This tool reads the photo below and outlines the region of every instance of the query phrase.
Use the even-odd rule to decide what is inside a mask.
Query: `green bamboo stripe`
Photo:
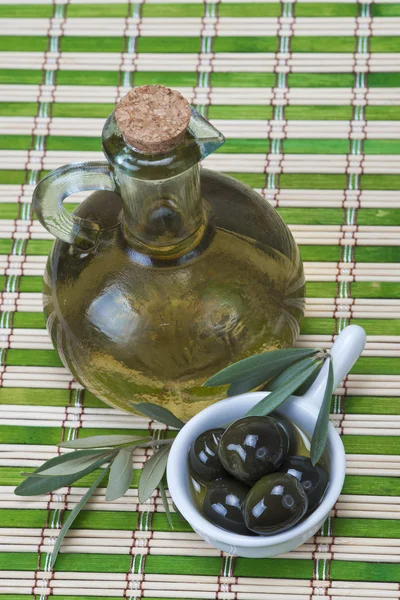
[[[351,323],[361,325],[366,331],[368,335],[400,335],[400,320],[392,319],[353,319]],[[305,335],[317,335],[330,334],[335,328],[335,318],[305,318],[302,323],[301,329],[301,333]],[[22,328],[37,329],[43,329],[45,326],[45,319],[42,312],[34,313],[16,312],[14,316],[14,321],[13,323],[14,329]]]
[[[20,184],[24,183],[25,177],[25,172],[16,170],[0,170],[0,184]],[[2,210],[2,218],[8,218],[7,216],[3,216],[3,208]],[[5,212],[7,212],[8,208],[5,208]]]
[[[361,189],[370,190],[398,190],[400,187],[400,175],[363,175],[360,179],[361,183],[360,184]]]
[[[400,298],[400,283],[376,282],[357,282],[352,284],[352,296],[355,298],[391,298],[395,299]],[[311,292],[312,288],[311,284],[307,284],[308,294],[313,295]],[[321,292],[323,286],[321,284]]]
[[[289,120],[350,120],[352,117],[352,106],[334,106],[312,105],[290,106],[290,105],[285,108],[285,118]]]
[[[0,430],[2,437],[2,441],[13,444],[20,443],[22,439],[28,444],[56,444],[60,442],[60,427],[48,427],[8,426],[0,425]],[[86,427],[79,431],[79,437],[83,438],[96,435],[106,435],[110,433],[110,428],[94,428]],[[113,434],[123,434],[142,435],[145,430],[125,428],[126,429],[112,429]],[[14,474],[13,468],[5,467],[0,467],[1,479],[4,475],[3,469],[6,469],[5,473],[9,476],[12,475],[17,478],[12,481],[19,481],[20,474],[17,468]],[[92,473],[78,482],[79,487],[86,485],[86,483],[92,484],[97,477]],[[167,430],[164,437],[173,438],[177,434]]]
[[[371,4],[371,12],[372,16],[377,17],[393,17],[400,16],[400,4]]]
[[[400,319],[351,319],[351,324],[358,324],[366,330],[367,335],[400,335]],[[322,335],[325,334],[331,334],[335,327],[335,318],[305,318],[302,323],[301,329],[301,333],[309,335],[316,334]]]
[[[354,83],[354,75],[343,73],[292,73],[288,75],[289,87],[324,87],[351,88]],[[112,71],[64,71],[61,67],[56,76],[58,85],[118,85],[120,73]],[[215,87],[272,87],[274,83],[274,75],[270,73],[211,73],[211,84]],[[191,86],[196,84],[196,73],[174,72],[141,72],[133,74],[136,85],[151,84],[157,84],[173,86]],[[0,69],[0,83],[7,84],[39,84],[42,79],[42,71],[26,69]],[[400,87],[400,73],[368,73],[368,87]]]
[[[251,577],[255,576],[270,577],[276,577],[278,572],[280,577],[285,578],[312,578],[313,565],[312,561],[300,560],[291,561],[284,559],[277,558],[271,559],[262,559],[252,560],[238,557],[235,561],[235,575],[239,577],[244,576]],[[178,574],[219,575],[221,567],[221,558],[198,558],[190,556],[185,557],[159,556],[152,556],[150,554],[146,560],[146,573],[173,574]]]
[[[245,119],[249,120],[258,119],[264,120],[272,118],[273,114],[272,106],[267,106],[231,105],[211,105],[208,110],[208,118],[213,119]]]
[[[327,52],[332,53],[355,52],[355,38],[351,36],[310,37],[304,36],[294,36],[290,45],[293,52]],[[278,38],[265,36],[233,37],[214,37],[213,51],[218,52],[275,52],[278,48]],[[159,36],[149,37],[138,37],[137,46],[137,52],[167,53],[174,52],[200,52],[200,37],[163,37]],[[124,41],[123,37],[64,37],[61,41],[61,51],[66,52],[119,52],[123,50]],[[0,36],[0,51],[22,51],[36,52],[45,51],[47,46],[47,36]],[[371,52],[400,52],[400,38],[392,36],[372,37],[371,42]]]
[[[361,246],[355,248],[355,260],[358,262],[398,262],[400,259],[400,249],[398,246],[390,247],[391,246],[373,247]],[[338,260],[340,256],[340,246],[335,246],[301,245],[300,249],[303,260],[308,261],[329,262]],[[52,240],[29,240],[26,255],[47,255],[52,245]],[[28,292],[42,291],[42,281],[41,277],[24,275],[21,280],[21,291]],[[384,285],[376,292],[378,295],[374,297],[380,297],[380,289],[384,290],[389,289],[389,293],[393,293],[397,294],[397,283],[391,284],[376,282],[366,282],[367,291],[372,284],[374,287]],[[4,240],[3,243],[4,255],[9,252],[11,244],[11,240]],[[17,206],[14,211],[7,211],[7,218],[17,218]],[[355,286],[364,285],[364,283],[356,283]],[[366,291],[367,297],[369,297],[370,292]],[[282,215],[283,209],[279,209]],[[384,292],[382,297],[386,297]],[[389,288],[384,287],[388,284]],[[362,294],[358,297],[363,297]]]
[[[283,144],[283,152],[291,154],[347,154],[349,149],[348,139],[284,139]],[[257,107],[245,106],[231,106],[229,107],[210,107],[209,118],[248,119],[268,119],[272,117],[272,107]],[[101,140],[93,137],[50,136],[46,138],[46,150],[62,150],[101,151]],[[107,117],[112,110],[112,105],[108,104],[74,104],[54,104],[53,109],[53,116],[70,118],[79,116],[94,117]],[[222,153],[267,153],[270,146],[269,139],[235,138],[228,138],[226,142],[217,152]],[[373,139],[364,141],[364,153],[369,155],[380,154],[396,155],[400,153],[400,141],[388,139]],[[30,148],[32,140],[30,135],[2,135],[0,139],[0,149],[26,150]],[[8,115],[13,116],[12,105],[6,108]],[[0,116],[3,108],[0,103]],[[22,110],[26,110],[23,105]]]
[[[400,496],[400,478],[359,475],[360,476],[346,476],[343,489],[341,494],[366,495]],[[380,451],[379,447],[374,451],[379,453]]]
[[[398,582],[399,574],[399,564],[378,563],[350,562],[337,560],[335,559],[331,564],[330,576],[332,579],[352,581],[371,581]]]
[[[46,5],[30,4],[16,4],[14,5],[10,4],[8,5],[0,5],[0,18],[50,18],[53,12],[53,8],[51,4]]]
[[[41,70],[17,69],[19,70],[5,69],[0,69],[0,84],[40,84],[42,80],[43,75]]]
[[[385,454],[389,455],[400,454],[400,436],[343,435],[342,440],[348,453],[359,454],[374,454],[379,448],[379,454]],[[10,444],[21,443],[21,439],[28,444],[57,444],[60,440],[60,427],[42,427],[38,426],[32,427],[22,426],[0,426],[0,431],[4,442]],[[0,470],[2,477],[13,477],[12,483],[16,485],[20,480],[20,472],[11,468],[5,467]],[[111,430],[107,429],[93,429],[85,427],[81,430],[79,434],[82,438],[91,435],[106,435]],[[126,434],[127,433],[135,435],[143,434],[143,431],[127,428],[125,429],[112,429],[113,433],[118,434]],[[92,473],[78,482],[79,487],[86,485],[86,483],[93,483],[95,478]],[[399,359],[394,359],[397,363],[397,369],[394,374],[398,374]],[[167,437],[173,437],[175,434],[167,432]],[[6,469],[5,473],[2,469]]]
[[[349,396],[344,397],[344,405],[346,414],[371,414],[400,415],[400,397],[392,397],[388,398],[382,397],[375,397]]]
[[[31,147],[32,137],[28,135],[0,135],[0,149],[3,150],[7,149],[18,150],[27,150]]]
[[[333,525],[335,536],[339,536],[381,538],[400,538],[400,520],[366,519],[335,518]]]
[[[346,452],[352,454],[372,454],[378,452],[379,448],[379,454],[386,455],[393,455],[400,454],[400,436],[385,436],[343,435],[342,439]],[[398,359],[397,367],[395,374],[399,374],[399,367],[400,361]]]
[[[214,73],[211,74],[211,82],[213,87],[273,87],[275,79],[273,73],[248,73],[244,72],[234,73]],[[119,79],[119,73],[110,71],[98,71],[94,72],[86,71],[65,71],[61,70],[57,72],[57,85],[118,85]],[[133,74],[135,85],[153,84],[172,86],[186,86],[190,87],[196,85],[196,72],[153,72],[149,71],[144,73],[138,72]],[[0,82],[7,83],[19,83],[18,75],[19,71],[4,70],[0,72]],[[41,73],[32,71],[33,74],[38,73],[39,82]],[[35,83],[38,81],[28,81],[25,83]],[[28,77],[30,72],[26,71],[26,77]],[[349,80],[349,88],[352,85]]]
[[[7,364],[11,366],[54,366],[58,367],[63,366],[61,361],[58,356],[57,352],[54,350],[37,350],[33,351],[29,350],[11,350],[13,349],[7,351]]]
[[[218,7],[218,13],[220,17],[279,17],[281,13],[281,5],[278,3],[227,3],[223,2]]]
[[[0,102],[0,116],[36,116],[38,104],[34,102],[14,102],[16,103]]]
[[[334,522],[334,532],[336,536],[391,538],[400,538],[400,521],[387,519],[336,518]],[[137,529],[137,519],[138,513],[134,512],[89,511],[83,510],[72,525],[72,529],[88,529],[99,530],[110,529],[123,531]],[[39,509],[29,510],[3,509],[0,514],[0,527],[7,527],[40,528],[45,526],[48,511]],[[170,531],[169,525],[163,513],[153,513],[152,526],[155,531]],[[176,514],[172,514],[174,530],[180,532],[187,532],[192,531],[191,527]]]
[[[74,103],[55,103],[52,112],[53,117],[76,117],[80,116],[83,118],[107,118],[114,109],[115,107],[115,103],[105,104],[96,104]]]
[[[374,53],[375,52],[389,53],[394,52],[400,52],[400,37],[392,36],[388,36],[380,37],[372,36],[370,42],[370,51]]]
[[[30,313],[16,312],[14,316],[13,323],[13,327],[17,329],[19,328],[40,329],[45,328],[45,320],[43,312],[37,313]]]
[[[400,140],[392,139],[371,139],[367,140],[364,140],[364,145],[363,150],[365,154],[400,154]],[[386,112],[387,109],[391,109],[393,107],[385,107],[384,111]],[[371,119],[377,117],[366,117]],[[389,120],[394,117],[388,117],[388,121]],[[368,108],[374,108],[376,107],[366,107]],[[399,117],[400,119],[400,112]]]
[[[33,35],[31,36],[0,36],[0,51],[5,52],[44,52],[47,48],[48,41],[46,36],[37,36]]]
[[[74,522],[71,528],[76,529],[81,528],[99,530],[108,529],[123,530],[136,529],[138,525],[137,521],[138,513],[130,511],[124,512],[83,510]],[[5,509],[0,512],[0,527],[25,527],[36,528],[45,526],[47,515],[47,510],[41,510],[37,509],[31,510]],[[153,513],[152,525],[155,530],[160,531],[170,531],[170,527],[163,513]],[[175,531],[191,531],[190,526],[180,517],[176,514],[172,514],[172,518]]]
[[[358,8],[356,3],[351,4],[333,3],[302,3],[304,2],[295,4],[295,17],[355,17],[358,13]]]
[[[354,83],[354,75],[345,73],[288,73],[288,87],[333,87],[344,88],[353,87]],[[370,85],[370,79],[368,79],[368,84]],[[373,75],[372,73],[369,77]]]
[[[211,75],[211,85],[214,87],[273,87],[275,84],[275,76],[271,73],[260,73],[238,72],[227,73],[213,72]]]
[[[280,178],[280,187],[283,189],[336,189],[344,190],[346,186],[346,175],[316,174],[283,174]],[[362,176],[372,178],[368,181],[368,185],[378,187],[366,187],[363,189],[396,189],[395,182],[388,178],[396,177],[400,185],[400,176],[374,176],[376,175],[368,176]],[[261,188],[265,186],[265,175],[261,174],[245,173],[226,173],[251,186]],[[381,188],[383,183],[385,183],[385,187]]]
[[[42,292],[43,286],[43,278],[39,276],[35,276],[31,277],[27,276],[22,276],[20,279],[20,284],[19,288],[21,292]]]
[[[380,247],[364,246],[360,246],[355,248],[355,260],[362,262],[399,262],[400,258],[400,247],[396,246],[397,247]]]
[[[294,139],[287,139],[283,140],[283,153],[300,154],[347,154],[349,150],[349,144],[348,140],[332,139],[327,138],[323,139]],[[284,110],[287,111],[288,107]]]
[[[7,254],[10,252],[12,245],[12,240],[2,239],[0,241],[0,254]],[[1,210],[0,208],[0,212],[1,214]]]
[[[386,107],[378,106],[366,106],[365,113],[366,119],[373,120],[400,120],[400,106],[384,106]]]
[[[374,282],[356,282],[351,284],[352,296],[354,298],[387,298],[396,299],[400,298],[400,283]],[[307,296],[319,298],[332,298],[336,297],[338,291],[336,282],[307,282],[306,288],[307,292]]]
[[[70,396],[69,390],[47,389],[9,388],[0,388],[0,404],[39,406],[45,406],[64,407],[69,404]],[[346,396],[344,400],[346,414],[391,414],[396,415],[400,414],[400,397],[394,397]],[[87,390],[83,390],[83,405],[87,408],[104,408],[106,405]],[[328,333],[332,333],[332,327]]]
[[[8,388],[0,388],[0,404],[46,406],[63,407],[68,406],[71,394],[69,390],[50,389]],[[104,408],[106,405],[85,389],[83,392],[83,405],[87,408]]]
[[[351,373],[356,374],[384,374],[395,375],[400,372],[400,358],[376,357],[360,357],[354,367],[352,368]],[[400,446],[398,452],[400,455]],[[398,440],[400,444],[400,436]]]
[[[324,53],[337,53],[354,52],[356,47],[356,41],[354,36],[317,36],[313,37],[301,36],[294,36],[291,41],[291,52]],[[380,38],[381,39],[386,40],[389,38]],[[391,51],[387,49],[384,51],[388,52]]]

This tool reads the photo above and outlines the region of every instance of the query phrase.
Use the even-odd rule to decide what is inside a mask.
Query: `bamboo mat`
[[[0,0],[0,356],[0,593],[4,600],[102,598],[255,600],[376,599],[400,599],[400,193],[400,3],[342,0],[335,2],[180,0]],[[101,158],[100,131],[116,100],[132,86],[156,82],[177,88],[229,138],[225,146],[204,162],[253,186],[280,211],[300,245],[308,281],[306,315],[298,345],[330,347],[335,335],[349,322],[363,325],[368,335],[365,353],[334,395],[332,419],[342,435],[348,457],[346,482],[340,499],[319,534],[288,555],[272,559],[233,559],[208,546],[174,515],[175,530],[169,529],[160,497],[139,505],[136,488],[140,469],[149,454],[136,453],[134,484],[127,496],[111,504],[103,501],[103,489],[95,494],[68,534],[54,571],[49,569],[49,556],[60,526],[95,477],[89,476],[74,486],[45,497],[19,498],[12,494],[21,472],[55,455],[59,440],[94,434],[152,429],[165,436],[163,426],[111,410],[74,382],[53,351],[41,311],[41,277],[52,240],[31,212],[31,194],[36,183],[49,170],[67,162]],[[81,194],[67,200],[71,208],[85,196]]]

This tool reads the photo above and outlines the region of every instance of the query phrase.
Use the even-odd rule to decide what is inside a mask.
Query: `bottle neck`
[[[190,240],[198,238],[204,228],[205,220],[205,213],[200,190],[200,169],[199,164],[195,164],[184,172],[166,179],[154,180],[135,178],[119,169],[115,169],[115,177],[123,202],[125,233],[130,243],[144,245],[151,251],[159,253],[172,252],[178,247],[191,245]]]

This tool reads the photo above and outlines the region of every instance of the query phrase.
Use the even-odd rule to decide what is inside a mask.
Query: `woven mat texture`
[[[161,0],[123,1],[81,0],[0,0],[0,274],[1,296],[0,339],[0,594],[3,600],[118,598],[151,598],[240,600],[399,599],[400,572],[400,392],[400,36],[400,2],[312,2]],[[330,347],[335,335],[348,323],[362,324],[368,336],[365,352],[334,396],[332,418],[342,436],[348,457],[346,482],[341,497],[319,534],[291,554],[272,559],[233,559],[208,546],[174,515],[175,530],[170,530],[158,496],[139,506],[135,487],[146,454],[136,455],[134,484],[126,497],[114,503],[105,503],[101,489],[76,520],[53,571],[49,569],[49,557],[56,533],[95,475],[48,497],[18,498],[12,494],[22,472],[55,455],[57,442],[79,436],[153,428],[165,433],[159,425],[113,411],[78,386],[62,366],[46,331],[41,306],[42,272],[53,240],[37,222],[31,208],[32,189],[45,172],[68,162],[101,158],[101,127],[117,99],[133,85],[162,83],[178,89],[227,136],[226,146],[205,161],[209,167],[224,171],[253,186],[274,205],[289,225],[301,249],[308,283],[306,313],[298,345]]]

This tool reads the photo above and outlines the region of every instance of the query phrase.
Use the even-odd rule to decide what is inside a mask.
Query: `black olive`
[[[296,478],[301,484],[308,498],[308,512],[314,510],[320,503],[328,486],[329,480],[328,472],[319,464],[313,466],[311,461],[308,457],[300,456],[289,456],[284,461],[279,469],[280,472],[289,474]]]
[[[306,512],[308,507],[308,500],[303,488],[297,479],[286,473],[274,473],[264,477],[257,482],[249,492],[245,502],[244,515],[246,525],[250,530],[262,535],[270,535],[283,532],[299,522]]]
[[[199,435],[190,447],[189,456],[190,471],[193,477],[203,482],[209,482],[227,475],[225,470],[222,465],[218,456],[218,448],[219,442],[224,431],[222,428],[214,428],[206,431]]]
[[[220,527],[229,531],[246,535],[251,535],[244,522],[243,509],[244,504],[249,488],[242,483],[231,478],[224,478],[215,481],[209,485],[203,504],[203,513],[211,522]]]
[[[232,476],[247,483],[251,483],[272,472],[277,470],[285,457],[288,449],[288,442],[287,435],[275,418],[269,416],[265,417],[256,416],[243,418],[235,422],[227,428],[221,438],[219,445],[219,457],[223,466]]]
[[[284,430],[288,438],[288,447],[287,454],[292,455],[296,454],[298,445],[298,441],[296,431],[291,422],[283,416],[273,413],[270,416],[275,417],[278,423]]]

